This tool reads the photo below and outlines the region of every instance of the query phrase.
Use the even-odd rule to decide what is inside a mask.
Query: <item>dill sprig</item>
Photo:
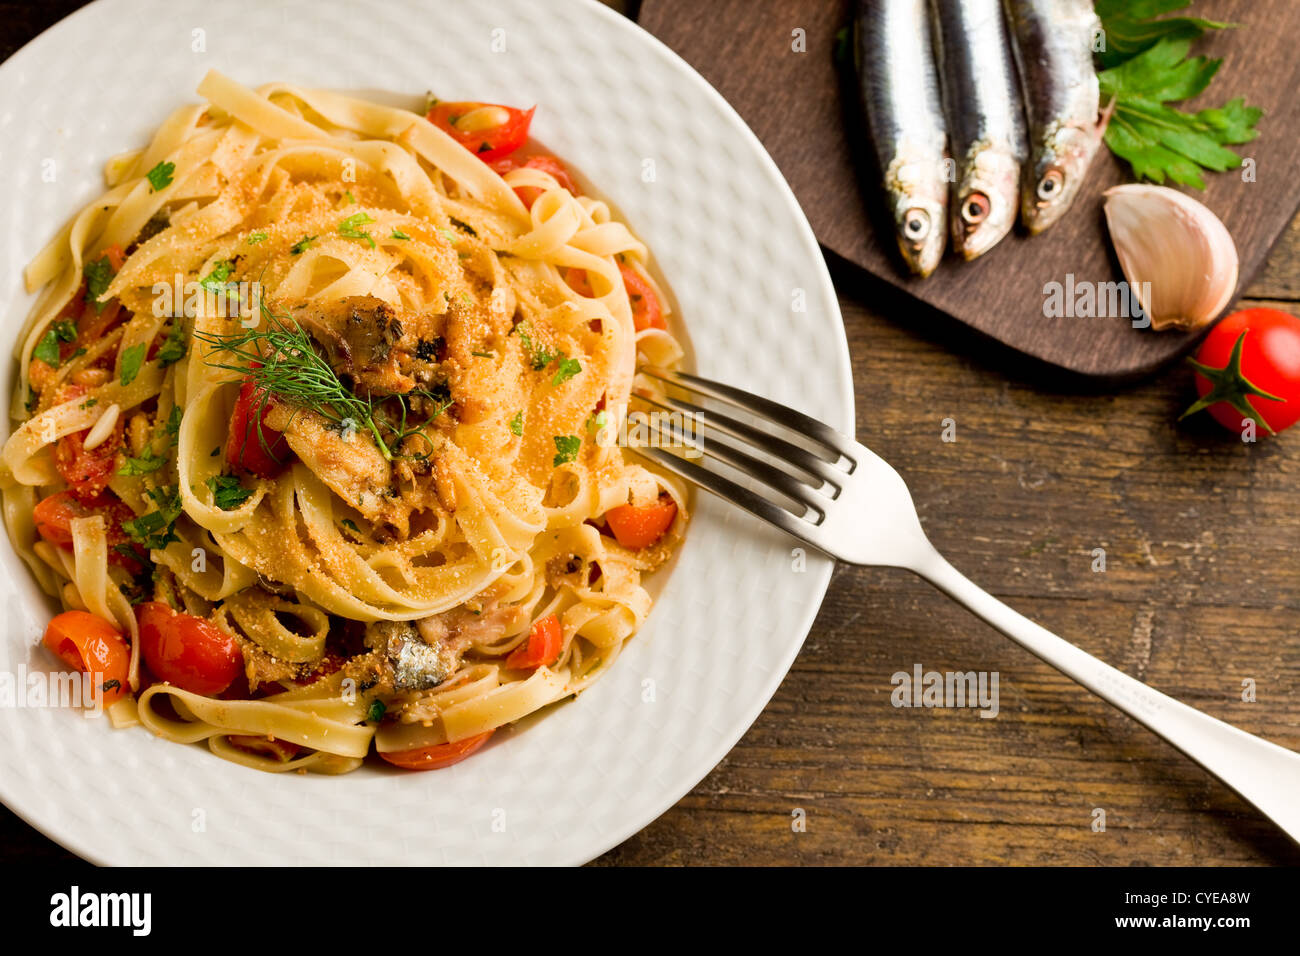
[[[219,335],[196,330],[195,337],[214,347],[213,352],[205,361],[209,366],[229,370],[252,379],[259,395],[256,418],[261,442],[266,449],[267,443],[261,432],[261,420],[268,402],[273,398],[320,415],[345,433],[350,430],[369,430],[385,459],[397,457],[427,458],[429,453],[407,456],[395,455],[394,451],[408,438],[418,435],[432,448],[432,442],[419,426],[407,428],[408,408],[406,397],[400,394],[394,395],[400,409],[398,423],[389,422],[379,411],[371,397],[362,398],[345,386],[331,366],[316,348],[310,336],[288,317],[276,316],[263,300],[259,305],[266,320],[264,327],[229,336]],[[435,418],[453,404],[422,390],[415,390],[418,394],[438,404],[430,419]],[[241,361],[237,362],[213,361],[216,353],[225,353]]]

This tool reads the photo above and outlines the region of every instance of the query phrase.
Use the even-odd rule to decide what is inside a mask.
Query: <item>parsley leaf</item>
[[[557,467],[562,464],[575,461],[581,448],[582,440],[580,436],[552,436],[557,452],[553,460],[553,466]]]
[[[54,368],[58,367],[61,363],[58,332],[51,327],[41,339],[33,352],[33,359],[42,361]]]
[[[522,436],[523,432],[523,413],[520,409],[509,422],[509,429],[511,433],[517,436]]]
[[[143,455],[139,457],[125,457],[123,466],[116,473],[121,476],[139,476],[155,472],[162,468],[167,461],[166,456],[156,455],[146,447]]]
[[[341,525],[359,535],[362,533],[359,528],[353,520],[349,518],[345,518],[340,521]]]
[[[545,368],[557,357],[558,353],[550,351],[547,347],[534,344],[530,336],[526,322],[521,322],[514,328],[518,333],[526,355],[533,369],[539,371]]]
[[[159,507],[155,510],[123,522],[121,527],[134,541],[148,549],[163,549],[167,544],[181,540],[174,534],[174,525],[182,510],[179,494],[175,489],[152,489],[147,494]]]
[[[254,494],[254,489],[244,488],[237,477],[229,475],[221,475],[208,478],[206,483],[213,495],[214,505],[223,510],[233,510],[241,505]]]
[[[376,221],[365,212],[359,212],[341,221],[338,227],[338,233],[347,238],[363,240],[369,248],[374,248],[376,244],[371,236],[359,227]]]
[[[163,343],[156,356],[162,369],[175,363],[185,356],[187,348],[184,338],[184,325],[178,317],[173,322]]]
[[[136,378],[144,362],[146,351],[146,343],[138,343],[122,351],[120,381],[123,386],[130,385]]]
[[[158,192],[172,183],[175,166],[174,162],[160,162],[146,174],[153,192]]]
[[[305,236],[296,243],[290,249],[290,253],[294,255],[298,255],[307,249],[312,242],[316,240],[319,236],[312,235]]]
[[[214,263],[212,272],[207,276],[201,279],[200,284],[203,288],[219,295],[224,294],[227,290],[227,282],[233,270],[233,263],[225,259]]]
[[[557,356],[559,363],[558,369],[551,381],[552,387],[557,387],[576,375],[581,371],[581,366],[578,360],[566,357],[561,351]]]
[[[391,238],[398,240],[406,240],[408,241],[412,238],[399,229],[394,229],[391,234]]]
[[[98,260],[86,262],[83,266],[83,273],[85,277],[87,286],[85,301],[95,305],[97,312],[101,312],[106,304],[98,301],[99,297],[106,291],[114,276],[115,272],[107,255]]]
[[[367,715],[367,720],[373,722],[381,721],[386,712],[386,706],[382,700],[376,699],[370,705]]]
[[[1104,22],[1105,49],[1098,52],[1101,68],[1111,68],[1143,52],[1164,38],[1194,40],[1207,30],[1230,28],[1233,24],[1196,17],[1172,17],[1161,19],[1152,18],[1187,7],[1191,0],[1097,0],[1095,7],[1096,14]]]
[[[251,234],[247,240],[247,245],[254,245],[265,241],[268,237],[267,233],[259,231]]]
[[[1114,111],[1104,137],[1110,150],[1130,164],[1136,176],[1163,183],[1167,178],[1178,184],[1204,189],[1203,170],[1222,171],[1242,165],[1241,157],[1226,145],[1250,142],[1259,134],[1254,128],[1263,113],[1259,108],[1246,106],[1240,97],[1221,106],[1190,114],[1165,104],[1192,98],[1205,90],[1222,61],[1189,56],[1190,40],[1164,38],[1137,56],[1098,74],[1103,101],[1114,100]]]

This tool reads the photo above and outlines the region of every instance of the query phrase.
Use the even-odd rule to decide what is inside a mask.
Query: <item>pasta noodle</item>
[[[648,251],[601,200],[580,193],[561,164],[525,143],[528,114],[492,105],[432,106],[428,116],[323,91],[272,83],[253,90],[211,71],[197,89],[207,103],[178,108],[145,148],[112,158],[104,171],[109,190],[75,216],[26,268],[26,286],[39,297],[18,341],[19,389],[13,400],[14,429],[0,453],[0,488],[7,533],[43,588],[66,608],[108,620],[129,648],[129,694],[112,708],[115,726],[142,724],[154,733],[260,770],[340,773],[357,768],[373,747],[400,766],[442,766],[468,753],[494,730],[579,692],[608,669],[651,610],[642,576],[666,562],[686,526],[688,498],[678,481],[635,462],[618,442],[643,360],[669,366],[682,358],[662,292],[646,270]],[[223,689],[186,675],[175,654],[231,652],[242,675]]]

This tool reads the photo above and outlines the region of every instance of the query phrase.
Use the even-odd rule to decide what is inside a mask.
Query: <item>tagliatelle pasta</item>
[[[207,103],[177,109],[148,146],[107,163],[108,192],[77,214],[27,268],[26,284],[39,297],[18,342],[19,390],[12,403],[15,428],[0,453],[0,487],[7,533],[43,587],[66,607],[110,621],[130,650],[130,696],[113,706],[113,719],[260,769],[340,773],[356,768],[374,747],[400,766],[443,766],[471,752],[495,729],[579,692],[608,669],[651,609],[641,576],[664,564],[683,532],[688,501],[680,483],[634,462],[618,443],[641,360],[672,366],[683,354],[667,323],[668,302],[646,270],[647,250],[601,200],[580,194],[563,165],[526,144],[528,113],[488,104],[434,104],[427,116],[327,92],[274,84],[251,90],[213,71],[198,86]],[[240,678],[219,675],[233,661]]]

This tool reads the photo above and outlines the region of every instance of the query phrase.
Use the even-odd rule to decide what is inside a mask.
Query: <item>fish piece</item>
[[[1022,89],[1029,132],[1030,157],[1021,179],[1021,219],[1032,234],[1043,231],[1063,216],[1076,197],[1099,146],[1105,127],[1105,119],[1099,120],[1100,95],[1098,79],[1093,62],[1093,45],[1101,27],[1090,0],[1004,0]]]
[[[442,334],[446,319],[439,315],[416,315],[400,310],[374,296],[352,296],[326,303],[311,302],[293,310],[294,321],[320,346],[326,360],[338,375],[349,380],[360,394],[381,396],[408,393],[433,377],[436,344]]]
[[[949,215],[953,245],[968,261],[985,253],[1005,236],[1014,224],[1018,207],[1021,166],[1029,157],[1025,121],[1011,45],[1000,0],[931,0],[931,16],[937,42],[937,56],[951,149],[956,165]]]
[[[892,218],[901,255],[912,272],[922,277],[930,275],[940,262],[946,242],[948,201],[946,131],[925,0],[859,0],[855,22],[855,58],[863,107],[882,178],[886,205]]]

